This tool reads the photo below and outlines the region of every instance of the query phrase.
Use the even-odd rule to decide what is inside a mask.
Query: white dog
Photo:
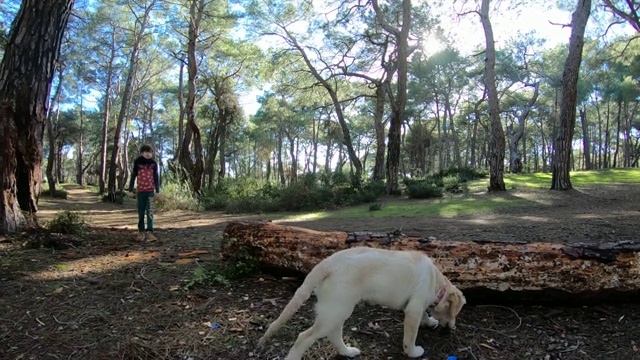
[[[289,320],[311,295],[314,291],[317,298],[315,322],[312,327],[301,333],[287,355],[286,360],[300,360],[307,349],[318,339],[327,337],[340,355],[351,357],[359,355],[361,351],[354,347],[347,347],[343,340],[343,323],[350,316],[356,304],[361,301],[404,310],[404,326],[403,349],[408,356],[414,358],[423,356],[424,348],[414,345],[420,325],[436,326],[440,323],[454,329],[457,316],[466,301],[461,291],[454,286],[439,270],[428,256],[418,251],[401,251],[362,247],[356,247],[336,252],[316,265],[306,277],[303,283],[280,315],[269,327],[259,342],[259,347]],[[424,311],[431,306],[433,318],[427,315]]]

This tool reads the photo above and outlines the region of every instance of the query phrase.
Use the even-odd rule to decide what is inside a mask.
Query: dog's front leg
[[[404,352],[411,358],[416,358],[421,356],[425,353],[423,348],[415,345],[415,342],[423,314],[425,310],[423,305],[415,301],[410,301],[405,309],[403,345]]]

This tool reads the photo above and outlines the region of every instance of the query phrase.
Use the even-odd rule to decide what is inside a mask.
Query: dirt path
[[[309,301],[263,351],[257,351],[254,345],[268,323],[279,314],[300,283],[260,275],[239,281],[228,281],[223,274],[211,270],[218,264],[215,253],[226,222],[237,219],[262,219],[266,216],[237,217],[218,213],[160,212],[156,214],[159,241],[152,243],[135,242],[137,217],[133,200],[127,199],[124,205],[102,204],[97,196],[77,186],[67,186],[69,200],[41,199],[39,216],[42,221],[50,220],[56,212],[64,209],[81,211],[92,226],[82,246],[60,250],[48,248],[26,248],[21,245],[36,235],[28,234],[0,242],[0,359],[249,359],[282,360],[298,333],[312,324],[314,300]],[[428,350],[424,359],[444,359],[455,354],[459,360],[498,359],[567,359],[640,360],[640,304],[575,308],[477,306],[469,303],[460,314],[456,333],[422,329],[417,342]],[[454,240],[484,239],[507,240],[592,241],[607,239],[637,238],[640,219],[640,185],[609,185],[601,188],[579,189],[569,193],[512,191],[494,196],[528,200],[526,206],[514,207],[500,213],[485,213],[462,217],[420,217],[337,219],[285,223],[317,229],[387,231],[401,227],[404,232]],[[361,304],[347,322],[344,334],[347,342],[364,350],[358,360],[407,359],[402,354],[402,312]],[[315,345],[305,360],[338,359],[326,340]]]
[[[58,212],[62,210],[68,210],[77,211],[83,214],[91,225],[99,228],[116,229],[122,229],[136,231],[137,215],[135,200],[127,198],[124,204],[120,205],[101,201],[96,194],[83,187],[75,185],[64,185],[68,193],[68,200],[42,198],[39,204],[39,220],[48,221]],[[241,218],[253,218],[249,216],[241,217],[227,215],[219,213],[202,213],[186,211],[169,211],[165,212],[155,212],[154,221],[160,232],[164,229],[182,229],[194,227],[205,227],[218,230],[223,229],[225,224],[229,221]]]

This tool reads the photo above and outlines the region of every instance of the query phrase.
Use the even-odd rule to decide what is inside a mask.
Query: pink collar
[[[439,291],[436,299],[434,303],[433,304],[434,306],[438,304],[443,298],[445,294],[446,290],[446,288],[444,285]]]

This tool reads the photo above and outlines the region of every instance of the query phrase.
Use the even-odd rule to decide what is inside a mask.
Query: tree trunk
[[[83,99],[83,92],[82,88],[83,86],[81,81],[80,86],[80,107],[79,111],[80,131],[78,140],[77,151],[76,176],[76,183],[79,185],[83,185],[83,181],[84,169],[83,165],[84,157],[84,122]]]
[[[459,137],[454,122],[454,112],[450,103],[449,94],[445,100],[445,110],[448,114],[449,124],[449,129],[451,134],[451,138],[453,142],[453,148],[454,162],[456,167],[460,168],[462,167],[461,158],[460,154],[461,154]],[[457,108],[460,97],[459,95],[454,106]]]
[[[74,0],[23,0],[19,10],[13,22],[0,67],[0,136],[3,140],[0,152],[0,234],[14,233],[26,224],[36,225],[37,200],[42,179],[42,144],[52,80],[54,75],[63,36]]]
[[[492,26],[489,17],[489,10],[490,0],[482,0],[480,15],[484,31],[486,44],[485,73],[485,86],[487,90],[491,131],[491,135],[489,145],[489,157],[490,179],[488,191],[505,191],[504,174],[505,136],[501,121],[499,115],[499,100],[496,85],[495,62],[496,64],[495,44]]]
[[[175,152],[174,160],[180,159],[180,153],[183,141],[184,141],[184,119],[185,115],[184,104],[184,97],[183,93],[184,85],[184,70],[185,64],[184,53],[180,58],[180,68],[179,77],[178,96],[179,112],[178,135],[178,140]]]
[[[353,143],[348,125],[344,115],[342,103],[338,97],[337,91],[329,81],[322,77],[322,75],[315,69],[304,48],[298,43],[296,39],[287,29],[283,29],[286,33],[285,40],[300,53],[311,75],[324,87],[332,101],[335,109],[335,114],[338,120],[342,134],[341,142],[347,147],[348,155],[352,165],[355,169],[355,173],[351,180],[354,188],[361,188],[362,165],[358,156],[353,147]]]
[[[510,158],[510,172],[516,174],[522,173],[523,168],[523,163],[521,158],[521,154],[518,149],[518,144],[524,135],[526,120],[531,110],[537,99],[539,91],[539,82],[532,85],[534,88],[534,93],[521,114],[515,116],[517,120],[517,129],[509,131],[508,130]]]
[[[145,33],[149,20],[151,11],[154,7],[156,1],[155,0],[146,5],[145,11],[141,18],[137,19],[139,30],[135,35],[133,47],[130,54],[128,71],[123,94],[115,131],[113,139],[113,147],[109,166],[108,187],[108,193],[109,199],[113,202],[117,201],[116,191],[117,185],[117,161],[120,150],[120,140],[122,128],[125,118],[128,114],[133,90],[133,82],[137,74],[139,55],[141,48],[141,43]]]
[[[64,162],[63,151],[63,142],[58,138],[56,142],[57,150],[56,149],[57,153],[55,164],[56,170],[56,176],[58,179],[59,183],[64,183],[65,179],[63,169]]]
[[[399,233],[388,233],[320,231],[259,221],[249,222],[231,222],[225,227],[220,254],[225,259],[235,261],[254,261],[268,269],[293,274],[306,274],[319,262],[333,253],[345,249],[359,246],[403,250],[417,250],[430,256],[445,275],[463,291],[470,302],[477,303],[476,299],[487,298],[493,303],[511,301],[540,304],[553,303],[585,304],[590,302],[615,301],[634,301],[640,293],[640,268],[636,265],[640,256],[640,243],[631,241],[614,243],[590,244],[576,243],[569,245],[553,243],[499,242],[467,242],[436,240],[429,240],[417,235],[406,235]]]
[[[374,125],[376,137],[376,149],[375,162],[372,177],[373,180],[385,180],[385,155],[386,151],[385,136],[385,132],[383,122],[385,103],[385,91],[384,86],[380,84],[376,88],[376,101],[374,117]]]
[[[187,98],[185,106],[185,112],[187,123],[187,129],[180,151],[180,165],[187,171],[182,174],[188,174],[189,178],[189,183],[191,190],[194,194],[198,194],[201,190],[204,171],[204,166],[201,135],[200,129],[196,122],[196,86],[198,74],[198,62],[196,58],[197,47],[200,33],[200,26],[204,11],[204,0],[195,0],[191,2],[190,13],[190,18],[188,35],[187,54],[188,90]],[[190,149],[193,143],[193,157]]]
[[[603,147],[602,140],[602,118],[598,98],[597,100],[597,96],[592,102],[596,110],[598,126],[597,127],[597,141],[596,156],[593,157],[593,161],[597,160],[596,169],[602,169],[602,151]]]
[[[289,153],[291,158],[290,173],[290,184],[294,184],[297,183],[298,162],[297,158],[296,145],[296,141],[297,137],[291,134],[289,131],[285,130],[285,134],[290,144],[289,149]]]
[[[109,64],[107,69],[105,93],[104,96],[104,108],[102,129],[101,150],[101,155],[99,173],[99,188],[100,194],[104,194],[106,190],[106,185],[105,181],[106,177],[108,144],[109,124],[109,121],[111,105],[111,98],[112,84],[114,73],[114,64],[116,56],[116,38],[115,29],[112,28],[109,60]]]
[[[149,143],[152,144],[153,148],[157,149],[156,142],[154,131],[154,94],[152,91],[149,95],[149,113],[148,118],[150,135],[149,139]],[[160,162],[162,160],[160,159],[156,159]]]
[[[318,118],[318,123],[316,124],[315,118],[313,121],[313,133],[312,154],[313,152],[312,159],[313,163],[312,166],[312,172],[315,176],[317,173],[318,158],[319,138],[319,133],[321,121],[321,117]]]
[[[58,180],[57,173],[55,170],[56,156],[57,155],[56,146],[58,134],[58,121],[60,110],[59,104],[64,73],[64,69],[62,66],[58,71],[58,82],[54,96],[49,106],[47,111],[46,126],[49,149],[49,153],[47,158],[46,173],[50,193],[51,197],[54,197],[56,190],[56,185]],[[54,128],[53,119],[53,113],[52,108],[55,103],[56,107],[56,123]]]
[[[606,168],[605,169],[610,167],[610,133],[609,129],[610,115],[610,102],[607,101],[607,110],[605,126],[605,134],[604,157],[604,163],[603,168]]]
[[[481,117],[480,114],[480,105],[485,101],[486,97],[486,86],[485,90],[481,99],[474,103],[474,111],[473,109],[474,117],[474,121],[470,147],[471,156],[470,157],[470,166],[475,169],[476,166],[476,151],[477,133],[478,125],[480,122]]]
[[[590,148],[590,141],[586,113],[586,106],[583,105],[582,109],[579,112],[580,117],[582,126],[583,139],[584,159],[584,170],[591,170],[592,168]]]
[[[618,100],[618,112],[616,120],[617,125],[616,130],[615,147],[612,164],[612,168],[616,168],[617,167],[618,159],[619,148],[620,132],[620,126],[622,114],[622,100]]]
[[[635,116],[639,103],[635,101],[631,110],[625,117],[624,132],[624,158],[623,167],[630,167],[631,163],[631,142],[630,144],[631,138],[631,134],[632,122]]]
[[[278,131],[277,142],[278,140],[277,147],[277,170],[278,176],[280,180],[280,184],[284,186],[286,184],[286,180],[284,171],[283,158],[283,129],[279,129]]]
[[[226,164],[226,143],[227,135],[226,137],[227,130],[226,123],[223,122],[227,120],[223,119],[219,121],[219,127],[217,143],[218,143],[217,148],[218,153],[219,151],[219,160],[218,183],[225,177],[227,171]]]
[[[401,133],[407,99],[408,65],[408,58],[412,51],[409,47],[408,39],[412,24],[412,7],[411,0],[402,0],[402,17],[399,29],[386,22],[377,0],[373,0],[372,3],[376,16],[376,20],[378,24],[395,38],[397,56],[395,60],[397,64],[396,91],[395,96],[391,90],[390,82],[387,83],[386,89],[389,94],[391,109],[391,113],[388,136],[386,168],[386,194],[395,194],[399,189],[399,180],[401,149]]]
[[[444,154],[445,150],[444,146],[445,142],[443,139],[446,138],[446,131],[443,136],[442,131],[441,121],[438,96],[434,90],[435,115],[436,124],[438,141],[437,152],[438,150],[438,170],[441,171],[444,169]],[[444,126],[446,130],[446,122]]]
[[[572,151],[572,143],[576,118],[577,85],[578,77],[582,56],[582,51],[584,43],[584,34],[586,25],[591,12],[591,0],[578,0],[576,11],[572,15],[572,29],[569,46],[569,52],[564,67],[562,85],[562,103],[558,133],[555,146],[554,159],[552,170],[552,190],[567,190],[572,189],[569,172],[570,172],[570,159]]]

